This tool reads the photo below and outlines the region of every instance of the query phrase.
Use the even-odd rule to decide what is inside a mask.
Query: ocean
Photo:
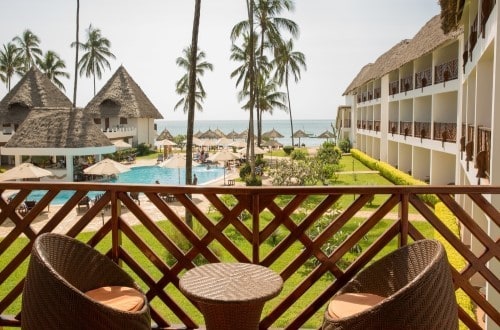
[[[293,126],[294,132],[301,129],[312,137],[300,138],[300,144],[305,144],[305,146],[318,146],[325,142],[325,139],[315,137],[327,130],[331,132],[333,120],[325,119],[316,119],[312,120],[293,120]],[[227,134],[234,129],[238,134],[248,128],[248,120],[200,120],[195,122],[194,132],[204,132],[209,129],[214,130],[218,129]],[[262,126],[263,133],[275,129],[285,137],[275,139],[284,145],[291,145],[291,129],[289,120],[264,120]],[[156,120],[158,134],[161,133],[165,128],[174,136],[181,134],[186,135],[187,126],[186,121]],[[299,143],[299,138],[294,138],[295,144]],[[255,125],[255,133],[257,129]]]

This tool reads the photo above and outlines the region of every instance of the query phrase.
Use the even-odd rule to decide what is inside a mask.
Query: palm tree
[[[39,47],[40,39],[28,29],[23,32],[21,36],[17,36],[11,40],[18,45],[19,55],[22,59],[23,63],[23,73],[28,72],[32,65],[36,63],[41,55],[42,57],[42,51]]]
[[[186,72],[181,79],[176,82],[176,93],[182,96],[173,109],[176,110],[182,106],[185,114],[189,109],[189,102],[188,98],[189,94],[189,74],[191,66],[190,56],[191,52],[191,47],[188,47],[183,50],[183,57],[178,57],[176,60],[176,64],[180,67],[186,70]],[[206,96],[206,93],[199,77],[204,75],[205,70],[213,71],[213,65],[210,63],[204,60],[206,56],[203,51],[198,51],[198,55],[196,57],[196,73],[197,77],[196,80],[195,103],[195,109],[202,111],[203,107],[202,104]]]
[[[189,69],[188,86],[188,102],[189,106],[188,110],[186,152],[186,184],[189,185],[192,183],[192,161],[194,122],[195,112],[196,88],[197,76],[196,78],[197,70],[197,65],[190,65]],[[200,17],[201,5],[201,0],[195,0],[195,6],[193,24],[192,37],[190,49],[190,63],[197,63],[198,47],[198,38]],[[192,228],[193,225],[192,220],[192,216],[186,207],[185,219],[186,224]]]
[[[80,69],[80,76],[86,75],[86,77],[93,77],[94,95],[96,94],[96,77],[101,80],[104,67],[111,68],[108,58],[116,58],[114,54],[110,52],[111,43],[107,38],[103,37],[100,29],[94,28],[90,25],[87,31],[87,41],[84,43],[72,43],[72,48],[76,45],[85,52],[79,61],[78,66]]]
[[[79,52],[79,47],[75,47],[75,60],[74,71],[75,69],[74,76],[74,80],[73,99],[73,108],[76,108],[77,90],[78,72]],[[79,14],[80,2],[81,1],[77,0],[76,21],[76,40],[75,42],[78,46],[79,42]]]
[[[44,72],[51,81],[62,90],[65,91],[65,88],[63,84],[59,79],[61,77],[69,78],[71,76],[66,72],[61,70],[66,68],[65,62],[60,58],[58,54],[53,51],[48,50],[45,54],[40,60],[39,58],[38,65],[43,73]]]
[[[298,25],[290,19],[278,17],[284,10],[294,11],[294,0],[254,0],[256,8],[253,16],[256,22],[259,32],[260,40],[259,57],[263,58],[266,49],[273,51],[283,42],[281,30],[284,30],[290,33],[293,37],[297,37],[299,33]],[[245,20],[235,25],[232,30],[231,37],[233,41],[243,34],[248,33],[249,25],[249,21]],[[261,140],[262,114],[264,110],[259,108],[258,102],[256,108],[258,132],[258,137],[259,145]],[[262,71],[267,69],[263,68],[263,61],[256,62],[256,75],[260,75],[264,74]],[[259,97],[259,87],[257,84],[255,92],[258,99]]]
[[[22,75],[22,67],[23,63],[22,58],[19,54],[19,50],[14,43],[9,42],[9,43],[3,45],[3,50],[0,50],[0,79],[5,83],[8,90],[10,91],[11,87],[11,80],[12,76],[16,73]]]
[[[294,146],[292,113],[289,88],[289,78],[292,74],[296,83],[297,83],[301,75],[301,66],[305,70],[307,69],[304,54],[293,50],[294,46],[291,38],[288,42],[280,44],[276,50],[274,63],[276,68],[275,75],[280,85],[285,84],[287,93],[288,103],[288,108],[290,119],[292,142],[292,146]]]
[[[256,97],[256,106],[262,113],[267,112],[272,115],[274,110],[274,109],[278,109],[283,110],[287,113],[288,109],[285,103],[287,99],[286,93],[281,92],[278,90],[279,86],[275,79],[266,78],[260,74],[257,78],[257,89],[259,90],[259,94]],[[238,94],[239,101],[240,101],[248,97],[248,92],[244,90]],[[261,140],[262,127],[258,125],[258,145],[260,144]],[[243,106],[244,110],[248,108],[248,103]],[[259,124],[263,123],[262,122],[258,123]]]

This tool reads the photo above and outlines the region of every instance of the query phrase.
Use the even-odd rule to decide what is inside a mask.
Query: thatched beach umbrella
[[[219,138],[225,138],[226,136],[218,127],[215,131],[215,132]]]
[[[283,138],[284,136],[279,132],[273,128],[271,131],[266,132],[262,134],[262,137],[275,139],[276,138]]]
[[[270,140],[263,143],[262,146],[274,148],[278,148],[283,146],[284,145],[275,140]]]
[[[332,133],[334,132],[331,132],[327,130],[325,131],[319,135],[318,134],[318,138],[323,138],[329,140],[327,139],[332,139],[336,136]]]
[[[296,131],[293,135],[294,138],[298,138],[299,139],[298,146],[300,147],[301,144],[300,141],[301,138],[308,137],[308,134],[306,133],[302,130],[297,130],[299,131]]]
[[[128,143],[123,140],[119,139],[121,140],[116,140],[112,141],[112,142],[118,150],[123,149],[128,149],[132,147],[132,145]]]
[[[193,134],[193,137],[200,138],[200,137],[203,133],[200,131],[202,130],[198,130],[197,132]]]
[[[254,146],[254,154],[257,155],[264,154],[267,152],[261,148],[257,146]],[[247,148],[245,147],[243,148],[238,150],[238,153],[242,154],[246,154]]]
[[[208,157],[208,160],[210,160],[214,162],[223,161],[223,162],[231,160],[239,159],[240,157],[227,150],[222,150]],[[226,184],[225,179],[226,168],[224,165],[224,185]]]
[[[233,129],[231,132],[226,135],[227,138],[232,139],[232,140],[237,139],[239,134]]]
[[[184,156],[176,155],[162,162],[159,166],[161,167],[170,168],[174,168],[178,169],[178,180],[180,186],[180,168],[185,168],[186,166],[186,159]]]
[[[211,130],[212,129],[209,129],[203,133],[199,136],[197,136],[201,139],[218,139],[219,137],[216,132]]]
[[[247,143],[243,141],[239,140],[238,141],[234,141],[229,144],[228,146],[237,148],[241,148],[246,147]]]

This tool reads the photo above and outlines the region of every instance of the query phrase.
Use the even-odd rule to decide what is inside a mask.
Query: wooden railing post
[[[260,218],[260,214],[259,210],[260,208],[259,197],[259,193],[254,193],[250,196],[252,196],[252,234],[253,232],[252,239],[252,248],[253,252],[252,255],[253,263],[259,264],[260,260],[260,252],[259,254],[260,246],[260,228],[259,224]]]
[[[118,197],[116,190],[111,190],[111,212],[112,238],[111,257],[115,262],[119,263],[119,248],[121,244],[121,236],[119,232],[119,217],[121,214],[121,202]]]
[[[408,239],[409,221],[408,217],[409,207],[409,197],[408,193],[403,193],[400,197],[399,218],[401,231],[400,229],[399,243],[399,247],[404,246],[408,244]]]

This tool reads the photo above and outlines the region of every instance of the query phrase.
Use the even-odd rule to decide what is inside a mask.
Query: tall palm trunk
[[[251,176],[253,182],[255,179],[255,160],[254,137],[254,118],[255,92],[255,84],[256,86],[255,77],[255,57],[254,44],[253,21],[253,16],[254,4],[253,0],[246,0],[249,20],[250,30],[250,38],[249,43],[250,43],[249,66],[249,72],[250,82],[249,86],[250,90],[250,100],[249,104],[250,116],[249,120],[250,150],[250,160]]]
[[[79,47],[79,12],[80,2],[81,1],[77,0],[77,4],[76,23],[76,45],[75,66],[74,81],[73,102],[73,107],[76,108],[77,88],[78,67]]]
[[[285,80],[287,93],[288,105],[290,121],[291,131],[292,147],[294,147],[294,140],[293,133],[294,135],[293,126],[292,111],[291,106],[289,88],[289,84],[288,67],[286,70],[286,75]]]
[[[193,136],[194,126],[195,104],[196,74],[198,36],[200,16],[201,0],[195,0],[195,8],[193,25],[192,36],[190,60],[191,65],[189,69],[189,83],[188,102],[189,102],[188,117],[186,151],[186,185],[190,185],[192,182],[192,166]],[[186,208],[186,212],[185,216],[187,225],[192,228],[193,224],[191,214]]]

